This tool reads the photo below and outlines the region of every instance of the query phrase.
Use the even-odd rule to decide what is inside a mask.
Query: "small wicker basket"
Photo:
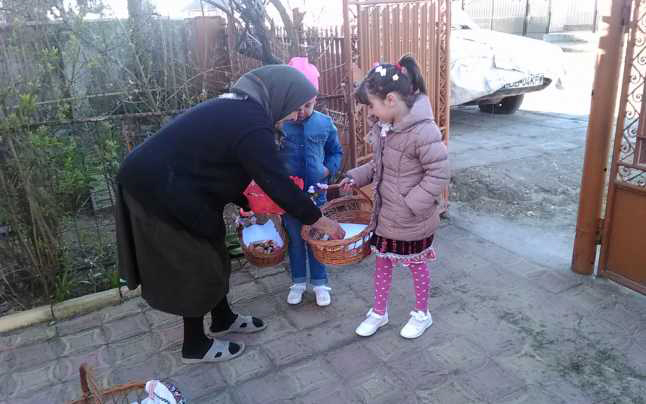
[[[138,402],[144,399],[147,395],[145,388],[145,382],[141,381],[137,381],[115,386],[105,389],[100,388],[94,377],[93,372],[87,364],[82,364],[79,369],[82,394],[82,399],[70,402],[68,404],[110,404]]]
[[[270,253],[262,253],[256,250],[251,246],[247,246],[242,237],[243,225],[238,225],[237,230],[241,248],[248,262],[257,267],[263,268],[276,266],[284,260],[287,249],[288,239],[283,228],[281,216],[276,215],[257,215],[258,224],[264,224],[269,220],[273,221],[275,227],[283,242],[283,246],[275,249]]]
[[[325,234],[309,226],[303,226],[301,235],[308,244],[317,260],[323,264],[339,266],[349,265],[358,263],[371,254],[370,243],[371,233],[368,227],[358,234],[350,238],[342,240],[324,240]],[[346,196],[335,199],[324,205],[321,210],[324,215],[340,223],[370,224],[373,207],[373,203],[370,197],[358,187],[353,190],[359,195]]]

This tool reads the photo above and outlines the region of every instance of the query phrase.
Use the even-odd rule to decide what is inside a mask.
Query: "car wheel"
[[[524,95],[516,95],[518,96],[507,97],[502,100],[496,104],[479,104],[480,111],[485,113],[502,114],[512,114],[519,110],[524,98]]]

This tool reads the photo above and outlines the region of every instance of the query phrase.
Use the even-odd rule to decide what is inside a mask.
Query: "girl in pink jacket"
[[[379,120],[370,131],[375,154],[371,162],[349,171],[342,183],[344,190],[348,191],[352,185],[361,187],[374,183],[374,208],[371,225],[374,234],[371,240],[372,248],[376,255],[376,267],[374,275],[375,298],[374,305],[356,331],[359,336],[369,336],[388,323],[387,305],[394,265],[400,263],[409,268],[413,278],[416,304],[409,321],[400,331],[403,338],[418,338],[433,323],[428,307],[430,279],[427,261],[436,259],[432,244],[435,232],[439,225],[439,209],[442,192],[449,180],[448,153],[439,129],[435,123],[430,102],[426,94],[426,87],[418,65],[412,56],[405,56],[396,64],[383,64],[375,66],[363,80],[355,94],[359,102],[367,106],[369,115]]]

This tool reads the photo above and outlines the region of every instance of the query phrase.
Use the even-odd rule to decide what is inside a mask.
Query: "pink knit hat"
[[[288,65],[295,68],[305,75],[306,77],[316,89],[318,92],[319,88],[319,79],[320,75],[318,69],[314,65],[310,64],[307,57],[294,57],[289,61]]]

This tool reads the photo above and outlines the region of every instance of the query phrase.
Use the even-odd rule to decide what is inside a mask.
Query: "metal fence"
[[[0,311],[20,309],[119,286],[115,256],[116,252],[114,222],[112,212],[114,197],[112,180],[120,162],[126,152],[125,143],[121,140],[122,122],[119,116],[112,118],[80,120],[17,128],[11,133],[3,132],[4,144],[11,144],[11,151],[0,158],[3,198],[0,204],[0,220],[4,226],[4,236],[0,238]],[[48,251],[54,256],[53,261],[44,259]],[[148,128],[152,133],[158,126],[157,122]],[[38,170],[31,174],[25,174],[23,169]],[[49,230],[53,237],[40,236]],[[34,154],[30,148],[35,146],[40,147]],[[43,159],[51,159],[52,163],[46,164]],[[43,192],[37,192],[29,188],[37,188]]]
[[[596,30],[598,14],[598,0],[463,0],[453,0],[455,5],[460,7],[475,20],[480,27],[497,31],[521,35],[536,36],[552,32],[558,32],[572,30]]]
[[[158,90],[147,94],[167,108],[159,112],[133,112],[123,107],[142,97],[138,89],[126,88],[117,94],[86,95],[88,86],[74,88],[81,93],[62,98],[58,92],[42,91],[29,116],[11,124],[0,122],[0,181],[4,193],[0,202],[0,315],[9,311],[24,309],[118,286],[119,280],[116,262],[115,224],[112,212],[114,201],[113,180],[119,165],[129,150],[153,134],[167,121],[190,105],[223,91],[243,73],[261,64],[229,47],[237,42],[230,37],[238,33],[228,29],[222,17],[200,17],[185,22],[185,27],[173,25],[173,31],[157,24],[165,34],[163,43],[180,43],[181,56],[170,56],[171,63],[159,63],[155,84],[164,85]],[[310,30],[302,39],[301,49],[321,71],[321,94],[319,108],[331,115],[339,127],[339,134],[344,145],[349,145],[346,102],[343,92],[342,38],[337,30]],[[8,83],[23,70],[35,72],[38,58],[11,57],[0,63],[0,83]],[[40,250],[46,247],[45,238],[30,232],[34,216],[33,207],[42,203],[46,225],[42,227],[51,252],[49,261],[39,259]],[[275,54],[286,61],[290,55],[285,37],[277,30],[272,45]],[[14,43],[0,41],[2,53],[16,56]],[[72,113],[60,117],[61,105],[70,105]],[[90,75],[85,69],[96,65],[89,63],[81,66],[81,75]],[[15,36],[26,47],[32,46],[24,36]],[[37,171],[37,176],[25,175],[23,168]],[[39,141],[45,145],[36,154],[32,152]],[[33,32],[34,44],[41,38],[38,32]],[[120,55],[124,66],[128,65],[126,54]],[[114,77],[104,77],[106,83],[119,80]],[[71,189],[61,193],[60,183]],[[4,111],[4,118],[11,117],[12,111]],[[52,25],[44,24],[43,29],[52,30]],[[13,140],[22,144],[15,150]],[[90,29],[107,25],[96,23]],[[54,159],[48,160],[45,152],[50,153]],[[21,62],[27,69],[18,68]],[[111,23],[111,27],[122,25]]]

